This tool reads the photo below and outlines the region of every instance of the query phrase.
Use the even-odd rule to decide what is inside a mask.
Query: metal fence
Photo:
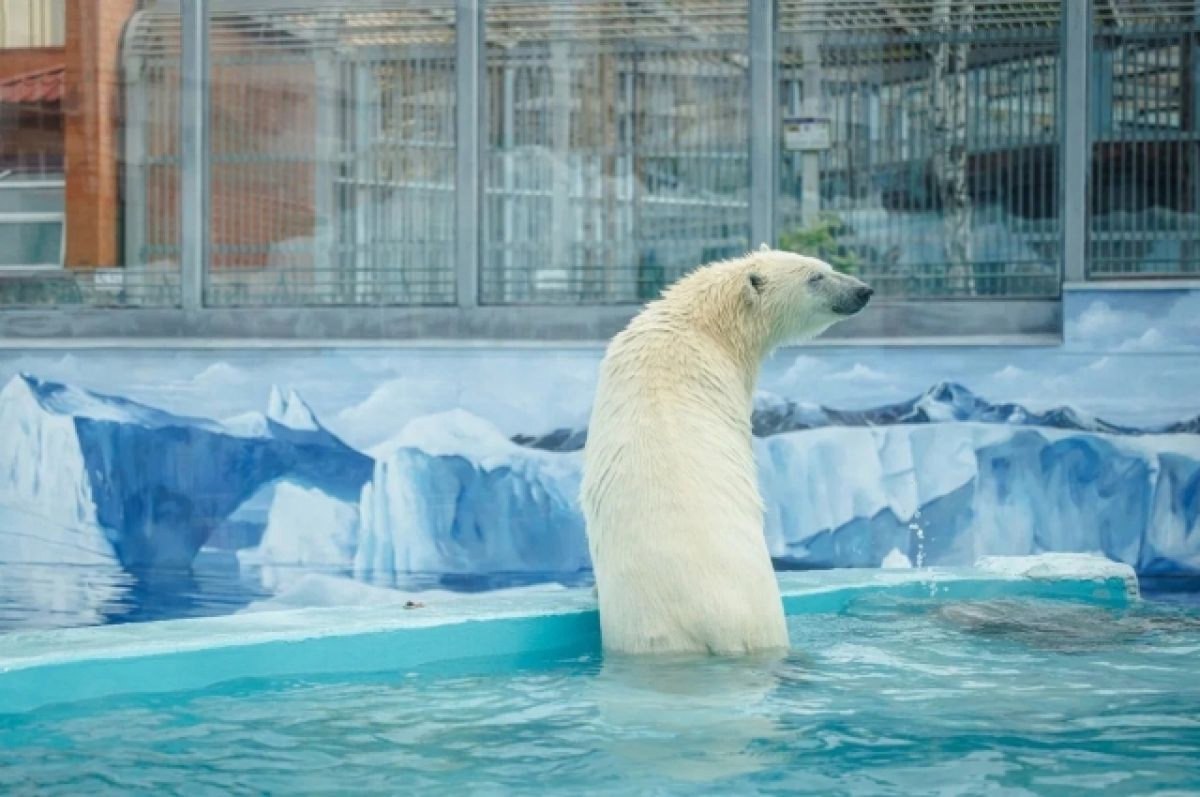
[[[203,302],[209,306],[436,305],[453,303],[455,88],[453,4],[409,6],[371,10],[294,8],[283,4],[262,4],[248,10],[218,4],[211,17],[208,93],[211,151],[208,179],[211,255],[203,280]],[[128,115],[158,137],[132,135],[129,141],[127,253],[132,265],[180,261],[178,170],[181,149],[177,129],[162,137],[165,119],[178,118],[179,84],[160,75],[164,64],[177,65],[177,14],[147,11],[132,30],[126,49]]]
[[[737,0],[710,0],[691,9],[681,3],[677,20],[666,16],[669,4],[645,4],[635,9],[602,0],[570,4],[536,4],[499,0],[487,5],[487,92],[486,229],[481,286],[483,303],[628,302],[656,295],[662,287],[696,264],[745,252],[749,245],[746,7]],[[688,10],[704,15],[689,20]]]
[[[843,268],[859,271],[884,296],[1052,296],[1058,292],[1061,226],[1057,210],[1060,11],[1055,3],[969,2],[881,3],[859,2],[783,2],[779,18],[781,101],[785,130],[794,129],[801,141],[783,144],[777,230],[784,245],[800,249],[818,247]],[[809,129],[825,140],[803,140]]]
[[[180,18],[178,13],[157,16],[158,32],[124,51],[122,78],[125,100],[125,161],[124,232],[125,268],[100,285],[103,304],[142,306],[177,306],[180,302],[180,253],[181,227],[179,197],[182,174],[179,127],[181,108]],[[146,24],[149,20],[135,18],[134,27]],[[127,39],[133,41],[138,38],[131,34]]]
[[[1037,0],[485,0],[150,0],[128,25],[123,50],[125,119],[124,270],[84,297],[86,303],[239,307],[340,306],[611,305],[642,301],[695,265],[746,251],[764,240],[820,257],[870,280],[885,297],[930,299],[1053,299],[1065,279],[1195,275],[1200,264],[1200,0],[1095,0],[1088,5]],[[186,60],[181,31],[193,30],[206,20],[201,59]],[[204,136],[186,122],[207,107]],[[1073,37],[1068,19],[1085,20],[1085,36]],[[185,75],[198,64],[206,71],[189,89]],[[203,149],[188,161],[185,142]]]

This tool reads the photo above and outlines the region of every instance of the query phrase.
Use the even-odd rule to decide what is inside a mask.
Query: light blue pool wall
[[[184,622],[64,629],[0,637],[0,714],[30,711],[49,705],[132,693],[181,692],[252,678],[316,678],[379,673],[388,679],[423,673],[485,672],[490,674],[551,661],[601,656],[600,622],[589,589],[564,591],[530,591],[449,599],[410,613],[378,607],[353,610],[323,608],[206,618]],[[1068,601],[1120,613],[1138,599],[1133,573],[1067,567],[1057,568],[1053,576],[939,569],[884,574],[861,571],[786,573],[779,579],[787,616],[834,614],[878,605],[926,607],[959,601],[1014,600]]]
[[[389,587],[410,587],[419,573],[435,586],[454,585],[443,574],[586,578],[587,551],[577,502],[580,454],[569,441],[586,426],[602,346],[425,345],[394,346],[121,348],[51,347],[0,350],[0,609],[9,617],[53,615],[58,625],[120,622],[129,618],[106,609],[130,591],[195,579],[198,563],[220,559],[269,599],[300,605],[391,600]],[[1068,290],[1061,343],[1023,346],[814,345],[780,352],[763,366],[755,421],[768,544],[781,566],[968,565],[981,555],[1066,551],[1099,552],[1147,574],[1200,571],[1200,289]]]

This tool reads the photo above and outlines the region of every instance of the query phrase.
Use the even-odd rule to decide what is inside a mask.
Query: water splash
[[[914,514],[912,520],[908,523],[908,527],[915,537],[917,542],[915,564],[916,568],[920,569],[925,566],[925,532],[920,522],[921,513],[918,509]]]
[[[925,531],[921,522],[921,513],[919,509],[915,511],[911,520],[908,524],[908,528],[913,534],[916,540],[916,547],[915,568],[919,570],[925,568],[926,555],[925,546],[925,540],[926,536]],[[937,585],[931,578],[927,583],[931,597],[936,595],[937,591]]]

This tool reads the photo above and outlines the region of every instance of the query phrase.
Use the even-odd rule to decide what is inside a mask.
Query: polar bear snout
[[[845,285],[840,285],[830,305],[830,309],[836,314],[846,316],[853,315],[861,311],[867,304],[874,292],[872,288],[864,283],[851,277],[843,277]]]

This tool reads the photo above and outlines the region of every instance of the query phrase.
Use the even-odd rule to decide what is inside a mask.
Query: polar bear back
[[[584,484],[584,502],[592,559],[596,574],[605,649],[629,653],[666,652],[734,653],[788,646],[779,594],[762,531],[762,503],[756,482],[749,419],[752,386],[734,363],[709,351],[711,344],[700,337],[677,339],[667,333],[635,329],[615,342],[603,366],[589,436]]]

